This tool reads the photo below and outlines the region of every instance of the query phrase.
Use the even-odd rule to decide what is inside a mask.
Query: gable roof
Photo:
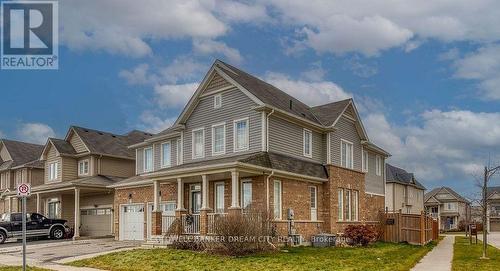
[[[42,145],[35,144],[12,140],[2,139],[0,141],[7,150],[9,154],[12,159],[11,161],[5,161],[0,164],[0,170],[3,170],[25,164],[39,158],[44,146]]]
[[[488,187],[487,190],[487,198],[488,198],[494,194],[500,194],[500,186],[495,186],[491,187]]]
[[[350,103],[351,103],[352,99],[347,99],[326,104],[313,107],[310,109],[322,124],[326,126],[330,126],[334,124],[336,120],[340,117]]]
[[[435,197],[436,195],[442,191],[448,192],[449,193],[457,199],[458,201],[463,202],[470,204],[470,201],[466,199],[452,189],[448,187],[437,187],[439,188],[435,188],[429,192],[424,195],[424,203],[428,201],[431,197],[435,199],[436,201],[440,202],[440,200]]]
[[[418,182],[414,176],[414,174],[408,172],[403,169],[396,167],[387,163],[386,166],[386,183],[399,183],[405,185],[410,185],[423,190],[427,189],[422,185],[422,184]]]
[[[59,154],[66,155],[72,155],[76,154],[76,152],[72,145],[68,142],[64,140],[55,138],[49,138],[49,143],[50,141]]]

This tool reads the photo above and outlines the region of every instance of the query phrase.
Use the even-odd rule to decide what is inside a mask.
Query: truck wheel
[[[6,241],[7,237],[5,233],[2,231],[0,231],[0,244],[2,244]]]
[[[63,238],[64,236],[64,232],[63,228],[59,227],[55,227],[51,232],[50,236],[52,240],[53,239],[54,239],[58,240]]]

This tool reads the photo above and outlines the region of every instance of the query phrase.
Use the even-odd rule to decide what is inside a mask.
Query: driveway
[[[93,239],[91,240],[80,240],[76,241],[64,240],[58,241],[48,240],[29,242],[27,245],[27,261],[37,265],[42,265],[54,263],[63,263],[82,258],[91,257],[95,255],[139,247],[143,242],[123,241],[116,241],[113,239]],[[0,263],[7,265],[18,265],[22,263],[22,243],[21,242],[9,243],[4,245],[0,245]]]
[[[488,236],[488,244],[494,246],[499,249],[500,249],[500,232],[490,232],[490,233]],[[479,233],[478,235],[478,239],[482,240],[482,233]]]

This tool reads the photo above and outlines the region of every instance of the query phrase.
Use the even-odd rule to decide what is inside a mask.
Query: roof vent
[[[289,108],[292,109],[293,105],[293,101],[291,100],[289,100]]]

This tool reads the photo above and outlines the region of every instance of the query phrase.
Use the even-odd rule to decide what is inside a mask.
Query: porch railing
[[[199,234],[200,232],[200,215],[198,214],[184,214],[181,219],[182,223],[182,226],[185,234]]]
[[[170,228],[174,221],[175,221],[176,217],[171,215],[163,215],[162,218],[162,234],[167,234]]]
[[[228,214],[224,213],[209,213],[208,216],[208,228],[207,230],[208,234],[214,234],[215,232],[215,224],[217,220],[217,219],[225,217]]]

